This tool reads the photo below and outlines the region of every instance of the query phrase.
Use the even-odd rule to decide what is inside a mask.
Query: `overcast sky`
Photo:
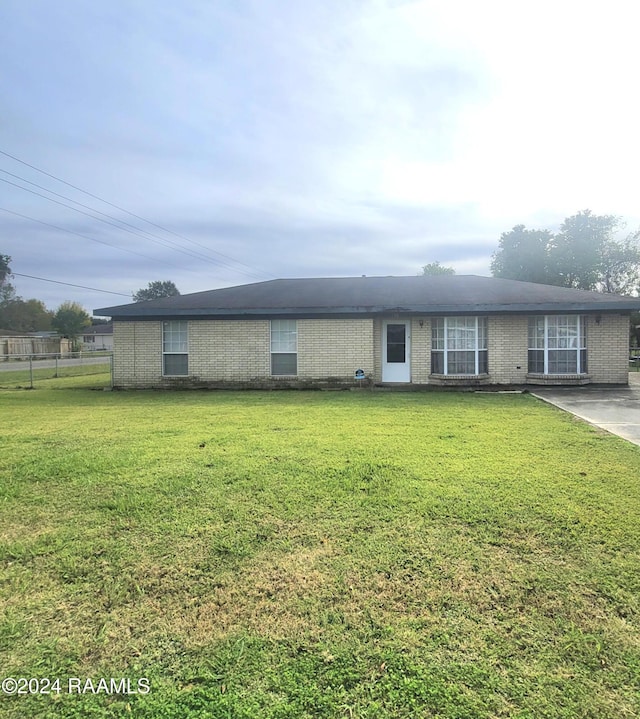
[[[501,233],[517,224],[555,230],[565,217],[583,209],[624,217],[628,231],[640,228],[637,176],[640,166],[637,33],[640,5],[631,1],[537,0],[534,4],[509,1],[297,0],[1,0],[0,21],[0,253],[12,255],[14,272],[130,295],[153,280],[172,279],[183,293],[279,277],[417,274],[423,264],[438,260],[462,273],[486,275]],[[128,302],[128,298],[16,276],[14,283],[21,297],[42,299],[50,309],[70,298],[90,309]]]

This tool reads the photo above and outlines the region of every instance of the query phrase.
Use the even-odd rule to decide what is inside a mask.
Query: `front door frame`
[[[411,383],[411,321],[408,319],[384,319],[382,322],[382,382]],[[405,325],[405,362],[387,362],[387,329],[388,325]]]

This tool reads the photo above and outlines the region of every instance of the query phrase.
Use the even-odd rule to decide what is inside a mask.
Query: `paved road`
[[[592,424],[602,428],[640,446],[640,372],[631,372],[629,376],[629,386],[618,388],[594,388],[589,386],[568,388],[537,388],[532,394]]]
[[[88,357],[68,359],[58,359],[58,367],[83,366],[87,365],[104,364],[108,365],[110,362],[110,357]],[[23,361],[0,362],[0,372],[27,370],[29,369],[29,360],[21,360]],[[44,360],[33,360],[33,369],[46,369],[55,368],[56,364],[55,359],[48,359]]]

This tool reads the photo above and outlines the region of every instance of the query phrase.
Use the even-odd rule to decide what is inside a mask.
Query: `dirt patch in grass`
[[[315,549],[302,548],[298,551],[277,558],[267,557],[235,575],[228,576],[221,585],[213,588],[209,596],[203,597],[196,601],[183,617],[176,617],[175,624],[188,643],[196,645],[210,644],[212,640],[219,640],[244,630],[264,638],[278,641],[287,637],[303,635],[309,637],[318,631],[309,611],[314,611],[323,597],[334,597],[333,588],[334,580],[326,561],[335,551],[325,544]]]

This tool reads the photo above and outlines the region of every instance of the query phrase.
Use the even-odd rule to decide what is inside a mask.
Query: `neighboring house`
[[[113,325],[110,321],[110,323],[95,325],[84,329],[82,339],[82,350],[105,350],[112,351],[114,346],[113,329]]]
[[[308,387],[353,386],[363,381],[355,378],[363,373],[365,384],[414,385],[627,384],[628,378],[629,313],[640,308],[640,299],[496,278],[455,276],[439,276],[282,279],[94,310],[114,319],[114,386],[125,388],[180,387]]]

